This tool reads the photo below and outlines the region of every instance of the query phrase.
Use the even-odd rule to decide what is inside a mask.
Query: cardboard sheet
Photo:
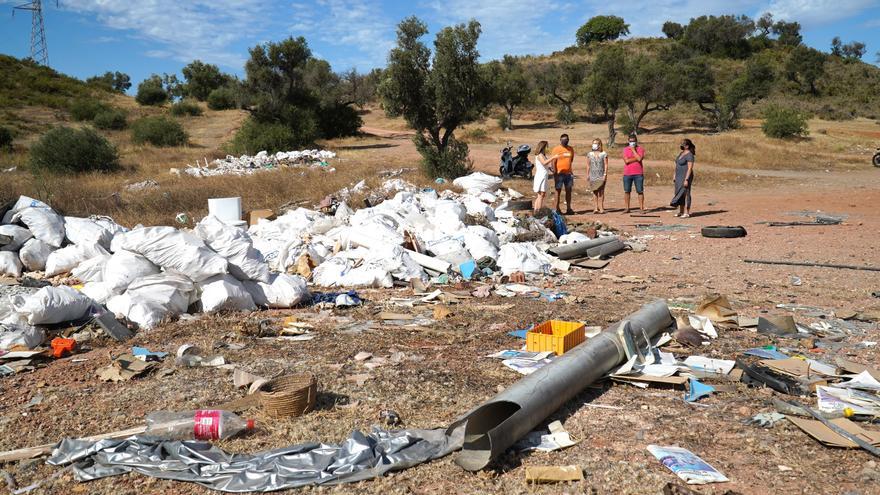
[[[855,443],[833,431],[820,421],[801,418],[794,416],[786,416],[786,418],[805,432],[823,444],[831,447],[850,448],[859,448]],[[880,431],[869,431],[862,428],[855,423],[845,418],[838,418],[829,420],[833,424],[861,439],[875,446],[880,446]]]

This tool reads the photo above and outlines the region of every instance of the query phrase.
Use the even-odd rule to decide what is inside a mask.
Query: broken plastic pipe
[[[572,244],[556,246],[548,250],[548,253],[563,260],[586,257],[589,250],[614,241],[619,241],[618,237],[614,236],[602,237]]]
[[[452,425],[450,430],[466,422],[464,444],[461,452],[455,460],[458,465],[469,471],[476,471],[484,468],[496,457],[532,430],[542,421],[585,388],[603,376],[626,359],[626,345],[617,329],[630,325],[637,346],[648,345],[644,342],[645,336],[649,339],[673,325],[674,321],[664,300],[658,300],[643,306],[640,310],[576,347],[542,368],[522,379],[487,402],[470,411]]]

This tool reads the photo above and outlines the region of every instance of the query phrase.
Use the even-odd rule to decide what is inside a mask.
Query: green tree
[[[507,55],[500,61],[493,61],[486,65],[487,78],[491,85],[491,101],[501,106],[505,111],[505,119],[504,130],[511,130],[513,126],[513,116],[515,109],[527,101],[531,92],[521,64],[513,57]]]
[[[225,85],[229,82],[230,77],[222,73],[217,65],[207,64],[199,60],[195,60],[182,68],[182,73],[185,80],[185,90],[186,94],[200,101],[206,101],[210,92]]]
[[[168,92],[165,89],[162,77],[154,74],[148,78],[141,82],[138,87],[135,99],[140,105],[151,105],[156,106],[164,104],[169,98]]]
[[[547,62],[537,68],[537,71],[533,72],[534,84],[542,95],[549,101],[559,103],[561,107],[557,115],[559,121],[566,125],[573,123],[575,117],[573,106],[580,95],[581,87],[586,77],[589,65],[567,61],[561,62]],[[604,116],[608,117],[607,111]]]
[[[460,126],[478,119],[488,103],[489,89],[478,63],[477,43],[481,31],[480,24],[475,19],[468,23],[444,28],[435,36],[433,59],[430,49],[419,39],[428,33],[426,24],[415,17],[409,17],[398,25],[396,46],[390,51],[385,76],[379,89],[387,115],[404,117],[410,127],[417,131],[414,141],[422,156],[424,169],[430,176],[455,177],[465,174],[470,170],[467,145],[455,139],[454,132]]]
[[[662,27],[662,31],[667,38],[677,40],[681,39],[684,33],[685,28],[681,24],[670,21],[666,21]]]
[[[866,52],[866,47],[865,43],[857,41],[853,41],[843,45],[842,48],[842,56],[849,61],[854,61],[859,60],[863,57]]]
[[[686,27],[682,40],[685,45],[699,52],[723,58],[745,58],[749,56],[751,51],[748,38],[755,30],[755,23],[748,16],[738,16],[725,15],[721,16],[702,16],[692,19]]]
[[[786,69],[787,77],[792,81],[798,83],[800,89],[814,95],[818,94],[816,83],[824,74],[825,55],[819,51],[802,45],[799,45],[793,49],[786,64]]]
[[[767,38],[769,39],[770,34],[772,31],[774,26],[774,22],[772,13],[766,12],[755,22],[755,26],[759,37]]]
[[[694,70],[690,79],[696,83],[690,88],[691,94],[689,98],[697,102],[700,108],[709,114],[717,130],[724,131],[733,128],[738,124],[740,106],[747,101],[756,101],[767,96],[774,81],[773,69],[770,63],[761,58],[753,57],[746,62],[744,69],[731,70],[723,74],[714,74],[705,61],[693,63]]]
[[[629,25],[625,23],[623,18],[611,15],[602,15],[593,17],[589,20],[577,30],[576,36],[577,46],[584,47],[592,43],[613,40],[629,34]]]
[[[795,109],[781,107],[774,105],[770,105],[764,110],[762,128],[763,133],[767,136],[773,138],[779,138],[804,137],[809,134],[807,116]]]
[[[352,68],[342,73],[340,82],[341,92],[346,103],[353,104],[362,109],[369,103],[375,100],[377,93],[377,87],[382,75],[382,69],[374,69],[366,74],[359,73],[356,69]]]
[[[802,42],[802,37],[800,33],[801,25],[797,22],[792,22],[778,21],[773,26],[772,31],[777,37],[777,43],[784,46],[799,46]]]
[[[107,71],[102,76],[94,76],[87,79],[85,83],[104,88],[109,91],[113,91],[123,93],[131,87],[130,75],[118,71],[114,72]]]
[[[63,173],[78,173],[96,171],[112,171],[119,168],[119,158],[117,148],[91,128],[75,129],[64,127],[56,127],[45,133],[30,149],[30,166],[32,173],[37,174],[42,172]]]
[[[623,48],[617,45],[607,45],[600,48],[590,68],[590,73],[584,84],[583,91],[587,102],[590,106],[602,108],[608,117],[608,147],[613,147],[616,136],[615,126],[617,111],[633,99],[631,80],[632,75],[629,69],[633,66]]]
[[[634,58],[627,69],[631,76],[629,80],[630,89],[627,93],[629,97],[626,102],[629,120],[632,124],[634,132],[639,132],[642,120],[650,113],[669,109],[673,103],[687,99],[687,88],[691,83],[689,79],[690,67],[684,54],[688,51],[677,44],[663,49],[655,56],[640,55]]]

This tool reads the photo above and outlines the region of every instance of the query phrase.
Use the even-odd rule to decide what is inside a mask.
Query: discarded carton
[[[683,448],[672,446],[668,447],[655,445],[649,445],[647,448],[649,452],[663,464],[688,484],[704,484],[716,482],[728,482],[729,480],[722,473],[688,450]]]
[[[824,445],[832,447],[847,448],[859,448],[857,444],[837,433],[820,421],[808,419],[799,418],[795,416],[786,416],[786,418],[805,432]],[[865,430],[855,423],[845,418],[829,419],[829,422],[849,433],[875,446],[880,446],[880,432]]]
[[[111,381],[116,382],[129,380],[134,377],[138,376],[147,372],[155,367],[157,363],[143,361],[130,354],[123,354],[115,359],[111,364],[98,370],[96,375],[103,381]]]
[[[700,303],[696,310],[697,315],[706,317],[715,322],[722,323],[737,323],[736,319],[737,315],[736,311],[732,309],[730,302],[722,295],[711,297],[707,297]]]
[[[270,220],[274,220],[276,216],[273,210],[269,209],[260,209],[256,210],[252,210],[247,213],[248,225],[251,226],[256,225],[260,219]]]
[[[526,467],[526,481],[538,483],[550,483],[570,481],[584,481],[583,470],[578,466],[572,464],[567,466],[532,466]]]

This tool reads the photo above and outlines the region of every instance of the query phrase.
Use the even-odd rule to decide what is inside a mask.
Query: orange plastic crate
[[[560,356],[585,340],[585,326],[583,323],[554,320],[549,320],[537,325],[526,334],[526,350],[533,352],[541,352],[552,351]]]

